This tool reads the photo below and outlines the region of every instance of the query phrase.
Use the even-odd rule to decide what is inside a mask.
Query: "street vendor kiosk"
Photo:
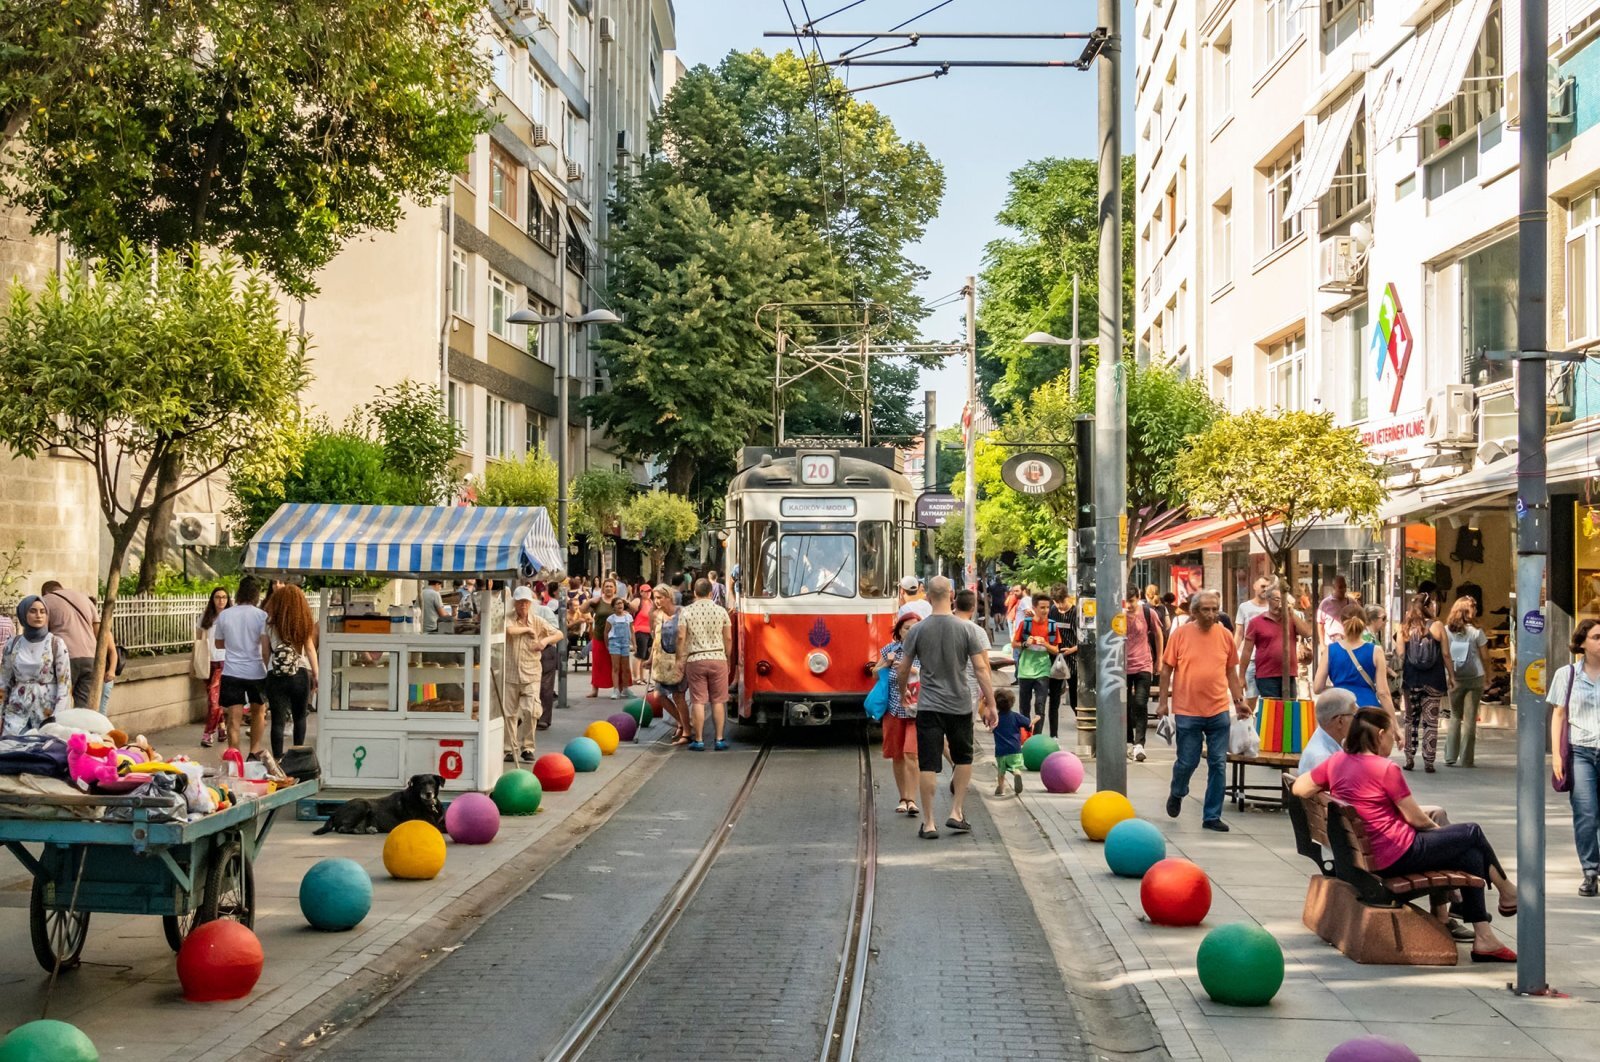
[[[505,640],[509,580],[560,567],[564,558],[544,509],[523,507],[417,507],[285,504],[247,545],[245,567],[260,574],[309,576],[328,582],[358,579],[415,579],[417,595],[427,579],[495,581],[493,589],[480,589],[474,597],[476,617],[442,622],[437,633],[424,634],[419,613],[409,605],[379,611],[368,594],[342,587],[323,590],[320,614],[317,754],[325,786],[393,791],[418,773],[440,774],[448,791],[485,790],[494,785],[502,770]]]

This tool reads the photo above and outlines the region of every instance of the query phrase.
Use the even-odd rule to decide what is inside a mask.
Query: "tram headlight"
[[[812,674],[820,675],[827,670],[830,664],[829,656],[824,652],[819,650],[811,653],[807,656],[807,665]]]

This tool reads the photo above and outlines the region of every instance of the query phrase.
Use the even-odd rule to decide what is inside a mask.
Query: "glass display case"
[[[394,695],[398,672],[398,656],[396,652],[378,648],[366,649],[343,648],[332,651],[328,670],[328,707],[331,712],[398,712],[400,707]]]

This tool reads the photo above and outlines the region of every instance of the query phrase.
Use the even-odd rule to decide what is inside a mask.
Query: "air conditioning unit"
[[[566,178],[569,183],[580,183],[584,178],[584,170],[582,165],[575,161],[569,161],[567,165]]]
[[[521,18],[527,18],[532,17],[537,13],[537,9],[534,0],[515,0],[513,7],[514,13]]]
[[[173,520],[172,533],[174,542],[180,546],[214,546],[219,544],[219,521],[217,513],[176,513]]]
[[[1364,289],[1365,255],[1354,238],[1349,236],[1335,236],[1322,244],[1321,291],[1356,292]]]
[[[534,147],[548,146],[552,143],[547,126],[543,123],[535,122],[531,124],[531,142]]]
[[[599,42],[603,44],[614,42],[616,29],[614,18],[607,16],[602,16],[597,21],[597,32]]]
[[[1574,77],[1561,75],[1556,64],[1550,64],[1547,75],[1547,119],[1554,124],[1570,124],[1575,118],[1574,100],[1576,81]],[[1515,70],[1504,78],[1506,126],[1512,128],[1520,128],[1521,97],[1520,72]]]
[[[1476,445],[1475,393],[1472,386],[1464,384],[1450,384],[1429,396],[1425,410],[1425,440],[1429,444],[1445,447],[1469,448]]]

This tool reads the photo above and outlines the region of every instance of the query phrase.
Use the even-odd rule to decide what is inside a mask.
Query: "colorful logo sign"
[[[1391,415],[1397,413],[1413,347],[1413,336],[1393,283],[1388,283],[1380,301],[1370,349],[1375,356],[1375,376],[1381,381],[1387,367],[1392,369],[1394,382],[1389,411]]]
[[[812,646],[819,649],[827,646],[831,641],[831,635],[824,621],[820,618],[815,621],[809,632],[808,640]]]

